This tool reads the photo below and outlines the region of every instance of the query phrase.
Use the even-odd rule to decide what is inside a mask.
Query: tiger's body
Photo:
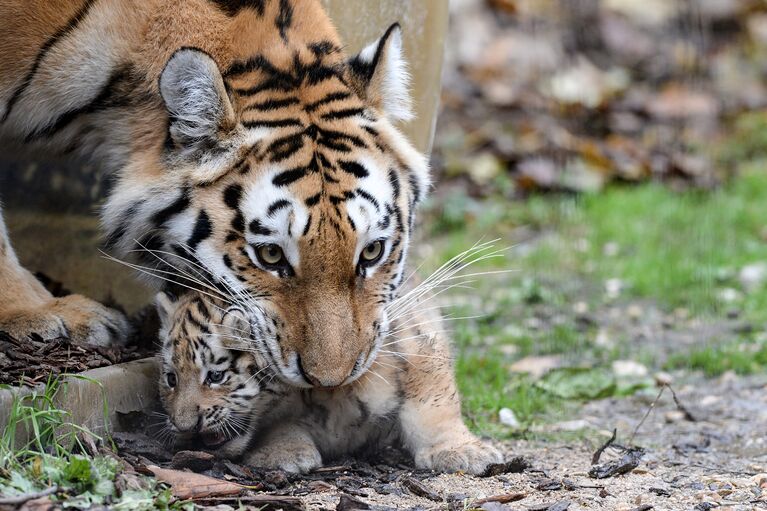
[[[297,389],[276,381],[263,355],[241,341],[239,334],[245,327],[238,312],[228,313],[225,304],[194,294],[173,301],[161,294],[158,298],[160,314],[163,319],[160,387],[170,430],[186,441],[196,434],[219,455],[258,467],[277,468],[292,472],[307,472],[340,457],[359,454],[370,455],[383,446],[404,447],[413,457],[418,468],[481,474],[489,464],[503,461],[500,453],[471,434],[461,420],[459,397],[455,386],[448,342],[439,324],[439,317],[433,308],[408,317],[406,323],[417,326],[393,325],[397,332],[387,340],[387,350],[381,352],[366,374],[350,384],[334,389]],[[207,438],[227,438],[224,444],[212,445]],[[237,368],[243,361],[251,368],[245,372]],[[217,394],[217,399],[211,402],[206,394]],[[208,382],[211,373],[220,384]],[[244,383],[239,375],[244,373],[249,376]],[[226,419],[233,414],[241,419]]]
[[[449,364],[424,365],[415,355],[420,349],[446,351],[443,341],[417,345],[403,340],[400,348],[410,363],[404,365],[381,350],[392,331],[387,308],[399,294],[417,205],[430,185],[426,161],[394,126],[410,117],[409,84],[399,27],[395,25],[355,56],[346,56],[336,31],[317,0],[0,0],[0,138],[5,146],[86,155],[111,176],[113,186],[102,209],[106,248],[158,283],[180,292],[187,288],[241,310],[240,337],[260,354],[276,380],[318,403],[328,399],[332,406],[313,404],[305,408],[309,422],[274,429],[272,445],[284,447],[284,440],[325,455],[348,451],[375,436],[375,424],[393,424],[421,467],[477,470],[498,457],[470,435],[462,423]],[[20,265],[0,219],[0,328],[20,338],[35,332],[45,338],[65,336],[104,345],[126,338],[128,327],[122,315],[80,295],[54,298]],[[312,428],[324,408],[330,411],[322,434]],[[372,366],[392,385],[373,381]]]

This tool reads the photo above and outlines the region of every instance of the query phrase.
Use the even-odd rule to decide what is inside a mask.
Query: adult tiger
[[[253,321],[264,331],[270,360],[283,380],[297,386],[336,386],[356,380],[371,364],[388,325],[384,309],[400,285],[415,207],[429,185],[427,162],[391,124],[411,117],[406,66],[402,58],[400,29],[396,25],[355,57],[345,57],[335,30],[317,0],[60,0],[1,0],[0,7],[0,132],[3,141],[88,155],[114,176],[114,186],[101,212],[108,249],[150,267],[155,277],[172,279],[194,287],[211,286],[253,301]],[[79,295],[55,299],[19,264],[0,221],[0,329],[22,336],[34,331],[44,337],[63,335],[99,343],[119,341],[127,334],[123,316]]]

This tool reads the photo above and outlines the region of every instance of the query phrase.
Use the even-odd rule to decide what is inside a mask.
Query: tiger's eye
[[[210,383],[214,384],[219,383],[223,380],[224,376],[224,372],[222,371],[209,371],[207,375],[207,381]]]
[[[367,245],[363,250],[361,256],[362,261],[368,264],[371,264],[375,262],[380,258],[383,253],[383,248],[384,246],[382,241],[378,240]]]
[[[257,255],[263,264],[273,266],[279,265],[284,260],[284,254],[282,249],[277,244],[267,244],[269,245],[264,245],[258,248]]]
[[[175,373],[171,372],[167,373],[166,378],[167,383],[170,388],[175,388],[177,384],[177,377]]]

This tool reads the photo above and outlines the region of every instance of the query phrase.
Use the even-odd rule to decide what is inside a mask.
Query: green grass
[[[500,409],[506,407],[512,409],[523,427],[528,427],[543,415],[556,409],[561,404],[560,400],[548,394],[534,385],[530,379],[520,375],[511,377],[503,358],[498,352],[492,352],[485,355],[470,355],[459,357],[456,364],[457,379],[463,399],[463,408],[471,429],[483,435],[499,437],[507,437],[520,432],[512,431],[497,422],[497,416]]]
[[[85,508],[107,506],[111,509],[149,510],[192,509],[192,504],[174,501],[170,491],[153,479],[141,476],[133,481],[140,481],[140,487],[119,491],[115,483],[123,469],[115,457],[105,455],[90,455],[84,445],[85,439],[104,445],[108,440],[70,421],[69,413],[57,407],[57,398],[66,391],[66,381],[51,376],[41,391],[36,389],[26,395],[16,394],[11,406],[9,417],[0,436],[0,495],[7,497],[21,496],[56,488],[50,498],[63,507]],[[108,407],[104,401],[104,414]]]
[[[689,353],[673,354],[666,363],[666,369],[689,369],[698,370],[711,377],[718,376],[728,371],[732,371],[740,375],[763,373],[767,368],[767,345],[755,343],[734,343],[730,342],[720,345],[716,345],[694,350]]]
[[[563,409],[561,400],[553,399],[528,379],[509,373],[510,364],[527,355],[561,354],[567,365],[607,366],[615,358],[632,358],[656,368],[663,360],[632,345],[630,336],[617,337],[617,347],[605,348],[594,345],[597,327],[576,322],[572,304],[584,301],[592,310],[640,301],[670,312],[681,307],[688,310],[691,317],[715,321],[734,309],[755,326],[767,323],[767,286],[744,290],[737,274],[746,265],[767,261],[767,171],[763,170],[767,162],[759,161],[741,167],[740,176],[715,191],[674,191],[664,185],[613,186],[600,193],[577,196],[536,196],[522,202],[499,199],[475,200],[457,194],[433,204],[430,240],[437,240],[433,261],[443,261],[481,240],[500,238],[499,245],[513,245],[514,233],[526,228],[528,242],[507,252],[506,257],[482,264],[479,269],[514,269],[510,274],[479,279],[470,295],[472,300],[453,311],[456,316],[484,314],[482,318],[451,323],[458,350],[457,375],[467,417],[474,430],[501,436],[510,433],[497,422],[497,411],[504,406],[513,409],[525,426],[550,419]],[[711,376],[730,370],[745,375],[767,368],[767,349],[722,342],[693,352],[673,354],[664,367],[698,369]],[[560,322],[539,330],[529,325],[529,320],[539,314],[545,317],[560,316]],[[606,280],[617,279],[624,285],[617,299],[604,293]],[[735,300],[726,301],[723,297],[724,290],[735,290]],[[753,153],[750,148],[734,148],[742,152]]]
[[[463,206],[464,214],[451,213],[448,221],[437,221],[434,232],[444,233],[447,225],[450,229],[441,241],[440,258],[444,259],[457,253],[481,237],[507,239],[510,229],[525,226],[543,234],[533,248],[519,256],[515,252],[502,263],[528,277],[559,277],[578,278],[600,282],[614,278],[625,281],[627,297],[651,298],[667,308],[686,307],[696,314],[721,314],[732,306],[742,307],[751,318],[767,321],[767,287],[744,295],[742,303],[724,304],[719,293],[726,288],[739,288],[736,276],[739,269],[748,264],[767,261],[767,199],[767,171],[761,170],[767,163],[757,162],[745,169],[740,178],[714,192],[695,191],[675,192],[660,184],[612,187],[601,193],[572,197],[536,197],[524,203],[504,203],[504,208],[485,206]],[[453,208],[458,208],[462,203],[451,198]],[[612,255],[606,247],[618,251]]]

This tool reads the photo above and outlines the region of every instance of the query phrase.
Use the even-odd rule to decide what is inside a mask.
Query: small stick
[[[41,498],[55,493],[58,491],[58,487],[54,485],[54,486],[38,492],[29,493],[16,496],[12,497],[0,498],[0,505],[19,505],[24,503],[30,500]]]
[[[597,450],[594,454],[592,458],[592,465],[596,465],[600,461],[601,456],[608,447],[616,440],[617,434],[617,428],[614,428],[612,435],[609,440],[600,447]]]
[[[671,392],[674,401],[679,411],[681,411],[684,415],[685,419],[691,422],[697,422],[697,420],[685,406],[681,403],[672,387],[668,384],[666,384]]]
[[[518,501],[523,499],[527,497],[527,493],[510,493],[512,494],[507,494],[491,496],[476,500],[473,503],[473,505],[480,505],[493,502],[503,504]]]
[[[639,430],[655,407],[659,401],[668,385],[664,384],[661,388],[660,391],[655,399],[650,405],[647,410],[645,414],[635,428],[629,440],[628,444],[632,445],[635,437]]]

